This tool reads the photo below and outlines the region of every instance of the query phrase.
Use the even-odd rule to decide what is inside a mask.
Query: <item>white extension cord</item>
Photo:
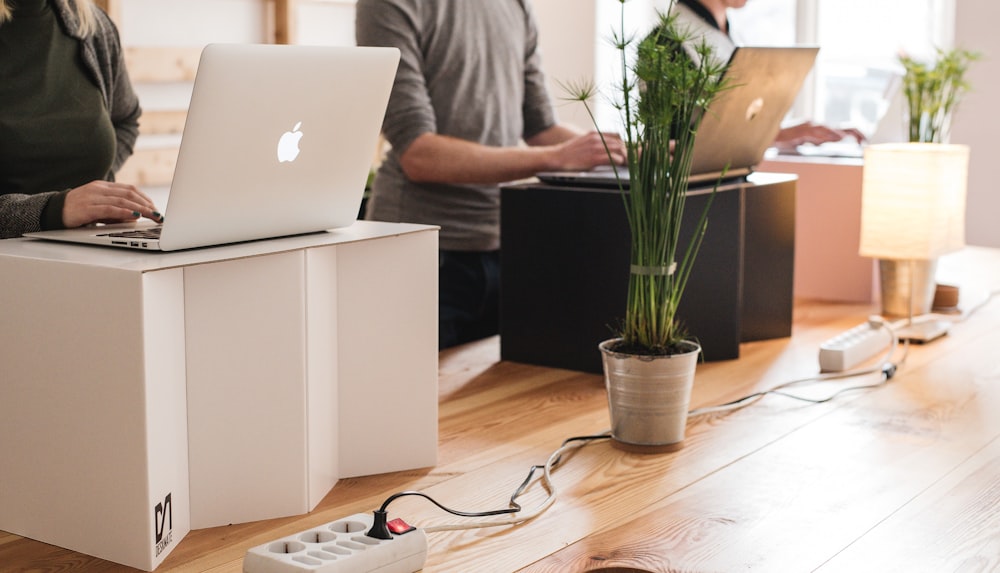
[[[422,569],[426,560],[427,546],[426,533],[431,532],[492,527],[517,524],[533,519],[545,511],[555,500],[557,493],[551,473],[560,462],[564,453],[592,439],[610,437],[610,430],[600,435],[583,438],[571,438],[549,456],[544,465],[532,467],[541,470],[540,483],[549,494],[533,508],[520,511],[511,516],[480,521],[438,525],[420,529],[411,527],[406,533],[392,533],[390,539],[379,539],[366,535],[373,526],[376,517],[370,514],[357,514],[305,531],[251,548],[244,557],[243,573],[412,573]]]
[[[369,537],[365,534],[373,526],[374,518],[368,514],[356,514],[333,522],[252,548],[244,556],[243,573],[413,573],[422,569],[426,560],[427,550],[427,539],[423,530],[414,528],[409,531],[385,540]]]
[[[888,348],[893,340],[892,334],[881,317],[873,316],[868,321],[850,329],[822,343],[819,349],[819,364],[822,372],[840,372],[848,370],[869,359]]]

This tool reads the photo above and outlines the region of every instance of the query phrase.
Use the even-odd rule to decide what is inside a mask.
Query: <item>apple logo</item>
[[[292,130],[287,132],[283,133],[279,140],[277,148],[277,157],[280,162],[290,162],[295,160],[300,153],[299,142],[303,135],[300,130],[301,122],[296,123]]]
[[[764,102],[763,98],[758,97],[753,100],[748,106],[745,115],[747,122],[753,121],[760,113],[764,106]]]

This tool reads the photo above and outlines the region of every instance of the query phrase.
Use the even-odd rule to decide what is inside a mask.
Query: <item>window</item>
[[[743,9],[729,11],[733,38],[739,45],[783,45],[802,44],[817,45],[821,48],[812,76],[807,82],[793,111],[794,115],[833,125],[851,125],[872,136],[879,119],[887,112],[895,91],[898,95],[898,79],[902,71],[896,57],[902,50],[916,58],[932,59],[936,48],[950,47],[953,42],[954,18],[954,0],[909,0],[904,3],[894,0],[749,0]],[[903,129],[901,116],[898,129]]]

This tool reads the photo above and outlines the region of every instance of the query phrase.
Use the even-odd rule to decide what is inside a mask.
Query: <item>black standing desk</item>
[[[614,335],[611,328],[622,317],[626,304],[629,267],[629,232],[622,198],[617,190],[524,183],[501,188],[501,279],[500,312],[501,359],[595,373],[603,371],[597,343]],[[710,211],[707,232],[678,312],[692,336],[701,342],[705,361],[739,358],[739,343],[791,335],[795,218],[795,175],[758,173],[720,186]],[[689,190],[684,234],[688,237],[711,191],[711,186]]]

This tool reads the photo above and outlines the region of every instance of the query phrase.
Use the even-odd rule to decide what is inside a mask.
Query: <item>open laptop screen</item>
[[[724,74],[731,87],[720,94],[709,108],[700,126],[693,149],[691,175],[692,182],[717,180],[724,170],[731,177],[746,175],[762,160],[765,152],[772,144],[781,127],[781,123],[794,101],[814,63],[818,51],[817,47],[739,47],[734,52]],[[606,167],[585,172],[544,172],[536,175],[543,182],[565,185],[593,185],[614,187],[618,185],[612,169]]]

